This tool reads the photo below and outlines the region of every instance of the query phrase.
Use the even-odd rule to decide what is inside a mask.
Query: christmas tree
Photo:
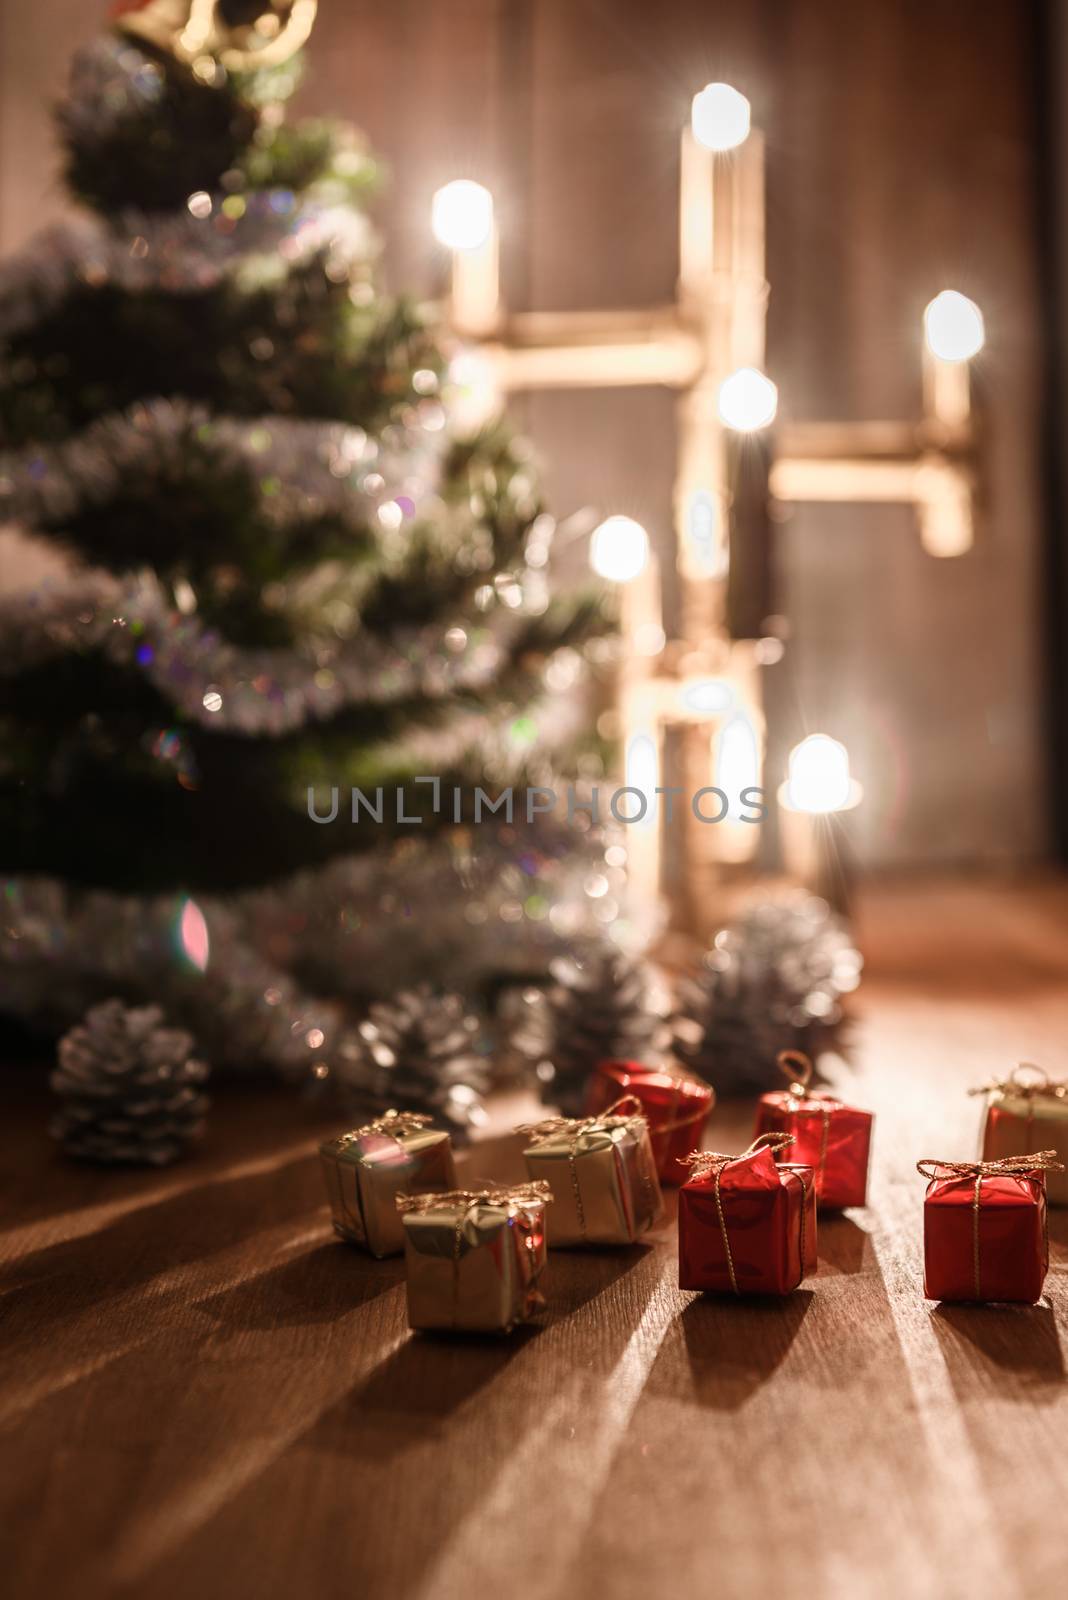
[[[527,816],[522,793],[596,772],[596,754],[582,754],[576,690],[605,628],[596,596],[550,596],[546,570],[552,533],[527,451],[498,423],[468,435],[451,425],[447,359],[418,308],[376,291],[373,235],[363,209],[378,174],[356,136],[342,125],[284,119],[314,4],[155,1],[123,10],[112,29],[75,58],[69,95],[58,110],[68,186],[83,213],[40,237],[0,272],[0,517],[64,552],[69,575],[7,605],[0,623],[0,861],[10,878],[0,973],[0,1010],[59,1027],[110,993],[130,1003],[162,1000],[216,1059],[326,1072],[345,1054],[345,1018],[404,985],[430,978],[471,992],[500,972],[541,972],[560,950],[601,936],[612,915],[620,856],[560,813]],[[471,815],[478,787],[495,799],[512,786],[514,813]]]

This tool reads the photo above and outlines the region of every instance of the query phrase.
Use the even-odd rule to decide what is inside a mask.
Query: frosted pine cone
[[[391,1107],[439,1115],[461,1131],[486,1121],[481,1097],[489,1085],[490,1069],[486,1058],[478,1049],[482,1027],[479,1017],[468,1009],[460,994],[435,992],[429,984],[398,992],[392,1000],[372,1005],[367,1017],[342,1048],[337,1076],[354,1103],[368,1112],[379,1112]]]
[[[776,1057],[783,1049],[800,1049],[814,1058],[834,1045],[843,1019],[841,997],[858,985],[862,961],[845,927],[821,899],[801,894],[755,904],[719,933],[698,974],[680,985],[678,1010],[673,1018],[674,1054],[689,1069],[711,1082],[722,1096],[753,1093],[779,1084]]]
[[[192,1056],[193,1040],[188,1032],[163,1026],[160,1007],[127,1008],[118,998],[91,1007],[84,1020],[59,1040],[59,1063],[50,1084],[62,1102],[52,1124],[52,1133],[72,1156],[104,1163],[165,1165],[181,1156],[202,1133],[208,1102],[201,1089],[210,1072],[206,1065]]]
[[[588,1079],[601,1060],[619,1058],[652,1063],[659,1058],[666,1026],[657,1002],[655,974],[649,966],[631,959],[613,948],[555,962],[551,969],[555,982],[546,993],[532,999],[529,1018],[516,1040],[516,1046],[535,1064],[544,1099],[571,1116],[582,1111]]]

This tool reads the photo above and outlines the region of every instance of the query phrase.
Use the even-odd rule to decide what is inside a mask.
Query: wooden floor
[[[1068,1383],[1068,1212],[1054,1214],[1048,1300],[1034,1309],[936,1308],[921,1297],[919,1157],[971,1155],[979,1112],[963,1089],[1026,1057],[1068,1074],[1068,886],[1024,887],[965,886],[871,891],[861,917],[870,970],[857,1006],[855,1100],[877,1110],[872,1206],[820,1227],[820,1273],[782,1303],[752,1304],[700,1298],[677,1290],[672,1225],[639,1250],[552,1257],[547,1315],[509,1340],[439,1341],[407,1334],[400,1265],[374,1262],[332,1240],[314,1154],[324,1115],[281,1091],[221,1091],[204,1154],[162,1175],[103,1173],[65,1165],[48,1147],[43,1097],[26,1081],[1,1131],[0,1585],[11,1600],[72,1595],[235,1600],[377,1600],[681,1596],[1009,1600],[1062,1592],[1068,1565]],[[516,1174],[514,1143],[496,1140],[476,1152],[480,1169]],[[731,1149],[748,1140],[748,1110],[720,1117],[713,1143]]]

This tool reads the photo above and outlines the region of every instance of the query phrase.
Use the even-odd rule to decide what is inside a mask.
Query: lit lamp
[[[789,754],[787,779],[778,792],[783,859],[788,875],[803,883],[842,913],[848,914],[850,907],[850,874],[844,831],[835,818],[857,806],[864,791],[851,775],[848,751],[842,743],[824,734],[812,734],[800,742]]]
[[[656,716],[644,690],[649,680],[652,658],[664,644],[663,631],[651,620],[661,616],[661,596],[658,564],[645,528],[633,518],[615,513],[602,521],[592,532],[589,554],[591,568],[601,577],[620,586],[620,631],[624,650],[619,677],[619,702],[624,720],[625,783],[647,797],[643,821],[627,825],[628,882],[637,905],[654,907],[660,894],[659,830],[656,824],[658,799],[654,792],[659,780],[659,748]],[[634,817],[643,809],[635,795],[626,797],[626,815]]]
[[[493,331],[498,320],[499,298],[499,239],[492,193],[482,185],[469,179],[458,179],[445,184],[432,197],[431,224],[435,239],[452,253],[452,267],[449,316],[457,334],[474,338],[484,337]]]
[[[719,417],[724,426],[738,433],[752,433],[768,427],[776,416],[778,404],[778,392],[776,384],[758,369],[743,366],[730,374],[720,386],[717,398],[717,409]]]
[[[974,301],[958,291],[946,288],[934,297],[924,310],[923,376],[925,412],[937,446],[952,447],[964,442],[970,425],[972,403],[969,362],[981,351],[985,341],[984,315]],[[924,547],[932,554],[950,557],[964,553],[972,543],[972,486],[964,466],[944,455],[928,455],[918,466],[916,474],[917,503]]]

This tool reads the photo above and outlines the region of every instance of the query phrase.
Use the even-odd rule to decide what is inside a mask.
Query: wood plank
[[[1063,1071],[1068,1018],[1068,886],[1051,882],[1023,888],[961,884],[869,890],[861,924],[871,967],[860,998],[849,1093],[878,1112],[872,1206],[821,1224],[820,1273],[783,1303],[731,1303],[678,1291],[672,1222],[636,1250],[553,1255],[547,1313],[509,1340],[411,1337],[405,1328],[401,1266],[374,1262],[331,1238],[314,1148],[333,1120],[323,1108],[276,1089],[222,1088],[204,1153],[164,1174],[116,1174],[66,1165],[49,1149],[39,1079],[10,1071],[12,1108],[0,1133],[4,1234],[0,1243],[0,1556],[11,1596],[260,1596],[352,1592],[434,1600],[504,1591],[528,1600],[560,1600],[593,1587],[611,1600],[692,1589],[733,1597],[771,1586],[784,1597],[1034,1595],[1062,1569],[1056,1532],[1068,1483],[1063,1447],[1068,1411],[1062,1343],[1068,1308],[1068,1213],[1054,1214],[1048,1301],[1035,1309],[935,1308],[921,1298],[919,1156],[969,1154],[979,1114],[962,1090],[1024,1054]],[[494,1136],[468,1157],[468,1172],[519,1175],[517,1142]],[[712,1142],[735,1149],[748,1139],[749,1106],[720,1110]]]

